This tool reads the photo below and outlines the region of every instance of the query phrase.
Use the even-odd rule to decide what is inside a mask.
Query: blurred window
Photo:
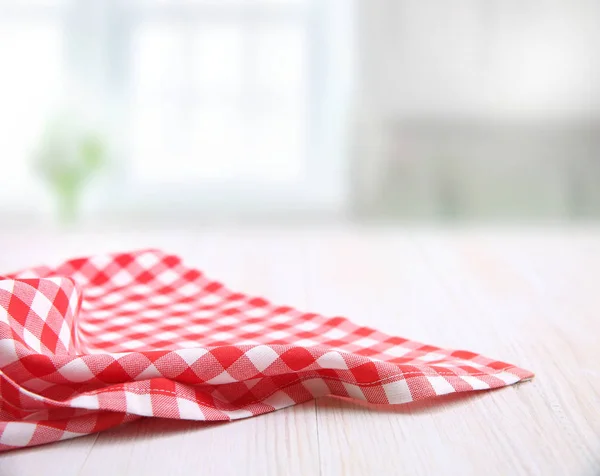
[[[93,200],[98,210],[128,209],[153,211],[152,199],[159,203],[173,199],[191,209],[217,198],[235,209],[254,201],[265,203],[302,202],[312,209],[338,205],[343,195],[341,132],[349,94],[350,2],[345,0],[0,0],[0,184],[0,198],[10,198],[30,211],[36,210],[48,195],[32,172],[32,157],[45,123],[65,105],[85,110],[86,119],[109,118],[115,154],[110,176]],[[7,210],[20,215],[14,203]],[[8,208],[0,203],[0,213]]]
[[[280,181],[295,180],[304,173],[308,151],[311,71],[309,53],[310,1],[276,0],[215,1],[189,0],[182,2],[157,1],[132,3],[130,10],[130,55],[128,78],[132,130],[131,137],[132,177],[144,183],[239,180]]]
[[[31,167],[29,159],[38,134],[58,94],[62,77],[63,48],[62,39],[62,2],[58,0],[33,1],[21,0],[19,2],[0,0],[0,198],[20,197],[23,202],[33,201],[37,186],[31,178]],[[26,207],[26,203],[15,203],[11,205],[17,208]]]

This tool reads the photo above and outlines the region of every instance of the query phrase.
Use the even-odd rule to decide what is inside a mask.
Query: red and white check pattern
[[[329,394],[380,404],[396,404],[450,393],[500,387],[533,377],[529,371],[467,351],[442,349],[356,325],[344,318],[307,313],[230,290],[194,269],[187,268],[178,257],[151,250],[70,260],[55,269],[38,268],[0,279],[0,451],[42,444],[96,432],[145,416],[198,420],[230,420],[258,415]]]

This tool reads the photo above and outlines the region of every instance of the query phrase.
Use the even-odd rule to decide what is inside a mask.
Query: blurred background
[[[421,222],[458,221],[505,222],[588,221],[600,218],[600,63],[600,2],[594,0],[102,0],[0,0],[0,227],[75,226],[157,227],[188,226],[216,223],[376,221]]]

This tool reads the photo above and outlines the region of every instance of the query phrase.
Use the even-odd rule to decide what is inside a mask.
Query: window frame
[[[325,147],[319,137],[322,125],[317,119],[323,112],[321,98],[325,93],[319,85],[325,78],[324,63],[327,49],[323,47],[326,25],[326,3],[318,0],[307,0],[304,5],[286,4],[271,4],[267,2],[224,4],[185,4],[185,9],[181,9],[182,3],[140,8],[138,1],[128,5],[126,12],[121,11],[119,15],[124,23],[125,35],[129,34],[138,22],[149,18],[170,19],[189,25],[201,21],[209,22],[217,18],[229,21],[233,19],[250,23],[272,22],[284,18],[288,21],[304,23],[307,31],[308,45],[308,116],[311,126],[308,131],[305,176],[293,182],[279,183],[233,179],[218,182],[202,181],[196,183],[153,186],[133,185],[131,173],[122,173],[123,181],[119,203],[112,202],[111,210],[117,210],[123,202],[130,205],[130,216],[178,220],[213,215],[215,210],[224,216],[249,217],[266,214],[316,210],[320,211],[338,209],[341,201],[338,167],[330,167],[331,174],[324,173],[322,164],[328,160],[323,156]],[[121,60],[122,65],[132,62]]]
[[[26,18],[46,18],[54,14],[65,27],[65,75],[90,85],[90,92],[111,105],[112,129],[127,132],[126,100],[130,91],[130,52],[131,33],[135,24],[153,16],[187,22],[200,16],[208,21],[220,15],[243,16],[246,22],[255,18],[274,20],[283,16],[292,17],[302,11],[305,16],[308,42],[309,96],[308,115],[310,122],[305,176],[292,183],[250,182],[237,180],[215,183],[206,182],[169,186],[139,186],[132,177],[126,142],[113,145],[114,155],[106,190],[96,190],[98,196],[92,211],[84,209],[84,221],[93,211],[95,221],[121,222],[132,219],[159,223],[171,219],[176,222],[205,217],[212,220],[217,212],[222,216],[249,217],[281,213],[312,212],[338,213],[343,207],[346,193],[344,136],[349,124],[343,120],[350,110],[350,98],[352,62],[348,51],[343,52],[341,60],[336,57],[340,47],[351,50],[352,0],[306,0],[305,5],[261,1],[194,3],[176,0],[168,4],[131,0],[67,0],[56,5],[35,4],[15,6],[7,0],[0,0],[0,13]],[[100,37],[91,39],[90,30]],[[339,10],[346,10],[345,15],[339,15]]]

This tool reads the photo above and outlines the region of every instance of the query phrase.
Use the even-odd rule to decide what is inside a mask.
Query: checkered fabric
[[[143,417],[153,417],[210,421],[236,419],[258,415],[329,394],[380,404],[397,404],[450,393],[502,387],[532,377],[532,372],[464,350],[448,350],[385,334],[371,328],[359,326],[342,317],[328,317],[270,303],[264,299],[235,292],[184,265],[178,257],[151,250],[70,260],[54,269],[37,268],[0,279],[0,451],[42,444],[96,432]]]

